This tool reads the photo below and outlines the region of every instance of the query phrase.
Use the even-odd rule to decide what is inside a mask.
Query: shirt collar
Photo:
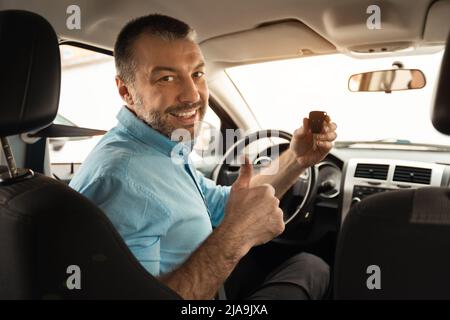
[[[192,144],[190,141],[181,143],[172,140],[157,131],[140,119],[133,113],[127,107],[123,106],[116,117],[119,122],[120,129],[125,129],[126,132],[138,139],[145,144],[156,149],[160,152],[170,157],[175,155],[184,158],[186,158],[192,150]]]

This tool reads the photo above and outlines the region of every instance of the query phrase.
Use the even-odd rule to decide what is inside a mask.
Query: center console
[[[444,176],[445,166],[437,164],[390,159],[354,159],[348,161],[345,171],[345,175],[342,183],[343,199],[341,217],[341,224],[352,205],[373,194],[395,190],[416,188],[434,186],[438,187],[443,185],[445,182]]]

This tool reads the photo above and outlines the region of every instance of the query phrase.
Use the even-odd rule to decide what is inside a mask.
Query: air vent
[[[400,166],[396,166],[393,180],[395,181],[415,183],[422,184],[430,184],[431,174],[432,170],[431,169],[412,167]]]
[[[355,177],[364,178],[377,179],[382,180],[386,180],[389,168],[389,165],[377,164],[367,164],[359,163],[357,166],[355,173]]]

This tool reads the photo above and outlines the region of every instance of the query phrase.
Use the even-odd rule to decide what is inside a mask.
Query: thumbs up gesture
[[[253,167],[250,163],[248,158],[246,156],[244,162],[240,169],[238,178],[237,178],[232,186],[232,190],[236,191],[240,189],[248,189],[250,186],[251,179],[253,175]]]
[[[283,213],[279,206],[279,201],[275,196],[275,189],[270,185],[266,184],[252,187],[251,182],[253,172],[253,168],[246,157],[245,162],[241,167],[238,178],[232,186],[231,191],[227,205],[225,209],[225,216],[220,227],[226,227],[229,234],[234,241],[238,241],[243,246],[247,246],[249,249],[254,246],[266,243],[284,231]]]

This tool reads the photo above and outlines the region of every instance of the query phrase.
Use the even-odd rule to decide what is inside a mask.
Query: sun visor
[[[255,62],[275,59],[292,58],[301,56],[331,53],[337,51],[333,45],[311,29],[302,23],[296,20],[287,21],[262,25],[254,29],[235,33],[206,40],[200,44],[203,52],[208,61],[233,63],[250,62]]]
[[[430,8],[428,14],[424,31],[424,42],[428,44],[440,44],[445,43],[446,38],[450,31],[450,0],[442,0],[434,3]]]

